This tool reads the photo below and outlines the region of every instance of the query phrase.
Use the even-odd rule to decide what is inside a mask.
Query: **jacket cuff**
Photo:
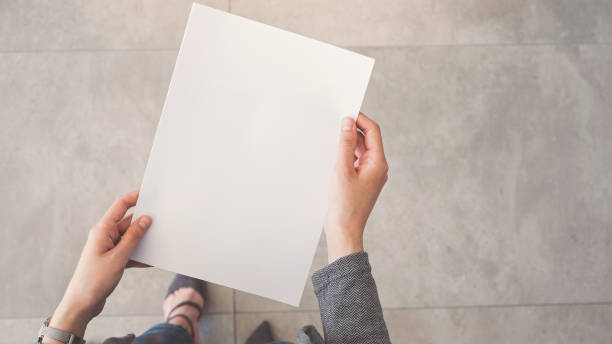
[[[316,295],[329,284],[334,281],[350,275],[355,276],[364,273],[371,273],[371,268],[369,261],[368,254],[365,252],[359,252],[342,257],[323,268],[315,272],[312,277],[312,281]]]

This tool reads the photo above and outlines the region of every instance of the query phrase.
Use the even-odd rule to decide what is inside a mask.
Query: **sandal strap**
[[[169,286],[166,294],[166,298],[175,291],[182,288],[187,287],[192,288],[201,295],[204,300],[205,298],[205,291],[206,289],[204,281],[184,275],[179,274],[175,274],[174,278]]]
[[[184,319],[188,324],[190,328],[190,331],[192,338],[195,338],[195,335],[193,325],[191,320],[186,315],[182,314],[179,313],[179,314],[174,315],[167,318],[166,322],[168,322],[172,319],[178,317],[180,317]]]
[[[190,301],[185,301],[180,303],[179,303],[172,308],[168,313],[168,317],[178,308],[184,306],[190,306],[195,308],[199,311],[199,315],[198,318],[201,316],[202,312],[202,308],[197,303]]]

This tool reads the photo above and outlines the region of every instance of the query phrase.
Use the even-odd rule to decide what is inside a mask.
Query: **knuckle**
[[[124,199],[121,197],[117,197],[109,209],[109,211],[115,211],[116,209],[124,204]]]
[[[382,177],[387,177],[387,174],[389,170],[388,163],[387,165],[386,161],[379,161],[374,163],[376,172]]]
[[[373,121],[373,126],[374,130],[375,130],[380,133],[381,132],[381,128],[379,124],[377,122]]]
[[[340,146],[345,147],[347,148],[345,149],[350,149],[351,147],[355,145],[355,141],[351,138],[350,137],[348,138],[343,138],[340,142]]]
[[[101,231],[102,229],[102,225],[100,223],[96,223],[96,224],[92,226],[88,233],[90,237],[95,235]]]
[[[135,237],[140,237],[144,235],[145,231],[145,229],[140,226],[136,221],[132,226],[131,230],[133,235],[137,236]]]
[[[387,161],[383,162],[381,167],[382,171],[385,175],[387,175],[389,171],[389,166],[387,162],[385,162]]]
[[[120,198],[120,200],[121,204],[125,206],[128,206],[130,202],[129,201],[128,195],[125,195]]]
[[[350,142],[356,139],[356,135],[355,137],[354,133],[346,133],[346,134],[341,136],[341,138],[343,141]]]

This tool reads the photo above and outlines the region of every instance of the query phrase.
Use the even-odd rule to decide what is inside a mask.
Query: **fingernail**
[[[150,224],[150,219],[148,217],[144,217],[140,219],[138,224],[141,228],[146,229]]]
[[[345,131],[350,131],[352,130],[354,125],[354,121],[353,118],[349,117],[344,117],[342,121],[342,130]]]

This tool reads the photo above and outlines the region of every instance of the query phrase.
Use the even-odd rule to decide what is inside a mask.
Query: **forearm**
[[[64,332],[73,334],[83,338],[87,326],[91,319],[90,311],[72,302],[67,302],[64,297],[51,317],[48,326],[52,328],[60,330]],[[44,336],[42,343],[51,344],[62,343],[58,341]]]
[[[312,279],[318,300],[326,343],[331,344],[341,344],[345,343],[358,344],[390,343],[388,332],[385,323],[375,283],[372,276],[367,253],[361,252],[342,257],[314,274]]]

